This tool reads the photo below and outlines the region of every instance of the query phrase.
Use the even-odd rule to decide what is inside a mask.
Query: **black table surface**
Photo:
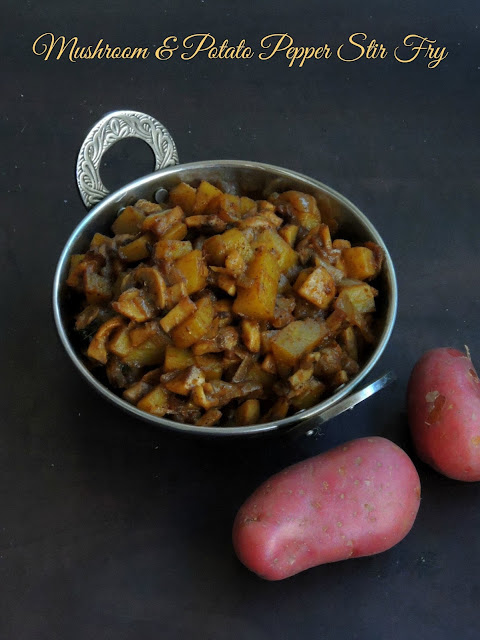
[[[345,0],[233,3],[217,0],[185,1],[40,2],[7,0],[3,5],[2,49],[1,270],[2,417],[0,435],[0,639],[5,640],[199,638],[452,639],[479,638],[480,560],[480,486],[445,479],[418,460],[409,440],[404,391],[412,366],[424,351],[437,346],[470,347],[474,361],[480,352],[479,154],[479,8],[469,0],[349,3]],[[85,212],[77,191],[74,168],[79,147],[89,129],[105,112],[122,108],[137,109],[159,118],[172,132],[182,161],[222,158],[249,159],[287,167],[325,182],[351,199],[375,223],[391,252],[399,283],[399,308],[395,330],[375,373],[394,369],[399,381],[349,413],[335,418],[314,438],[273,437],[220,441],[180,436],[139,422],[104,402],[77,374],[57,338],[51,310],[52,275],[64,243]],[[351,439],[374,434],[392,439],[412,456],[422,480],[420,513],[410,534],[394,548],[379,555],[315,568],[282,582],[264,582],[237,561],[231,546],[231,527],[237,508],[260,482],[284,467]],[[218,60],[202,54],[188,61],[175,54],[170,60],[92,60],[44,59],[33,54],[33,41],[43,33],[79,38],[79,45],[144,46],[154,51],[167,36],[211,33],[220,44],[226,37],[235,47],[243,38],[256,52],[250,60]],[[337,46],[358,31],[385,45],[388,57],[344,62],[334,56],[291,66],[282,53],[264,62],[258,58],[262,36],[289,32],[298,46]],[[151,154],[141,143],[124,143],[106,157],[102,175],[112,189],[152,170]],[[403,65],[392,54],[408,34],[423,35],[445,47],[449,55],[432,69],[424,56]]]

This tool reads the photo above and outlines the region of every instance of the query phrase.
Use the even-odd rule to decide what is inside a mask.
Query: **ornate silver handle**
[[[99,171],[103,155],[113,144],[122,139],[133,137],[143,140],[152,148],[155,158],[155,171],[168,166],[178,164],[178,156],[175,144],[167,129],[159,122],[149,115],[135,111],[122,111],[109,113],[94,125],[83,142],[78,156],[76,170],[77,183],[83,202],[89,208],[101,201],[109,192],[101,180]]]

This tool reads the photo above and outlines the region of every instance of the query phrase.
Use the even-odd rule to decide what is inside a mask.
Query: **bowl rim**
[[[76,368],[97,392],[118,407],[140,419],[154,425],[185,433],[203,435],[226,436],[256,434],[274,431],[298,424],[323,412],[345,398],[365,378],[375,365],[385,349],[394,327],[398,304],[398,289],[394,266],[389,252],[382,238],[376,228],[357,206],[342,194],[320,181],[295,171],[274,165],[254,161],[228,160],[208,160],[172,165],[138,178],[114,191],[93,207],[79,222],[70,235],[60,255],[55,271],[52,296],[54,320],[59,337],[66,351]],[[384,267],[387,271],[387,279],[390,299],[385,316],[385,324],[381,337],[369,358],[357,375],[326,399],[309,408],[282,419],[266,423],[244,426],[222,427],[206,427],[182,423],[144,412],[117,395],[100,382],[88,369],[71,344],[62,320],[60,304],[60,294],[62,287],[62,276],[66,261],[70,258],[72,247],[82,232],[104,209],[119,203],[132,191],[169,175],[188,170],[215,168],[220,166],[243,169],[250,169],[268,173],[274,172],[279,177],[292,178],[304,181],[333,197],[354,214],[368,231],[372,238],[384,250]]]

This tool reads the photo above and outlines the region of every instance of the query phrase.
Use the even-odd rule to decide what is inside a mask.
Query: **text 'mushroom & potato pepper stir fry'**
[[[171,189],[165,205],[142,200],[122,210],[112,226],[113,238],[96,232],[86,253],[72,256],[67,284],[81,294],[82,305],[74,326],[84,340],[88,364],[104,368],[109,386],[143,411],[185,423],[207,426],[248,425],[277,420],[314,405],[358,373],[363,353],[376,341],[373,326],[377,290],[369,284],[380,272],[383,256],[381,248],[372,241],[355,247],[346,239],[332,239],[330,226],[324,223],[315,197],[296,191],[272,194],[267,201],[226,193],[204,180],[195,188],[183,182]]]

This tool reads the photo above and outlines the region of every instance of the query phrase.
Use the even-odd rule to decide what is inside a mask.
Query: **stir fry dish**
[[[73,326],[88,365],[111,389],[144,412],[176,421],[203,426],[249,425],[279,420],[318,403],[356,375],[376,340],[375,319],[377,290],[371,285],[381,270],[383,250],[372,241],[354,247],[348,239],[332,238],[335,228],[324,221],[315,197],[294,190],[273,194],[265,201],[226,193],[204,180],[196,188],[183,182],[171,189],[164,204],[140,200],[122,210],[112,225],[112,237],[96,232],[86,253],[72,256],[68,280],[78,304]]]

